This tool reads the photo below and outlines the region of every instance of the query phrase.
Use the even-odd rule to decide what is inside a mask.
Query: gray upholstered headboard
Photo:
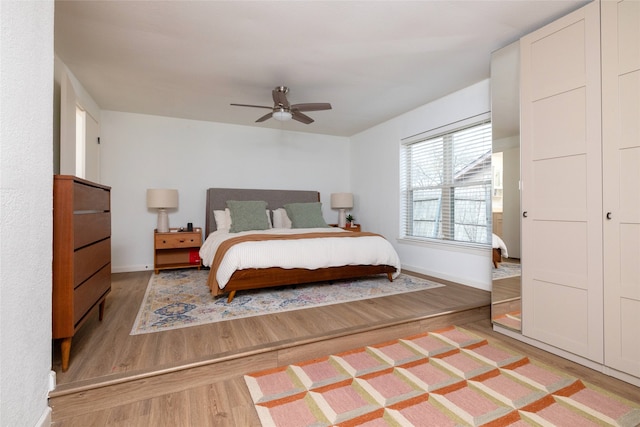
[[[268,209],[272,210],[283,207],[286,203],[297,203],[316,202],[320,201],[320,194],[316,191],[288,190],[241,189],[223,188],[208,188],[206,194],[206,213],[205,238],[212,232],[216,230],[216,225],[213,212],[215,210],[223,210],[227,207],[226,200],[238,200],[242,201],[255,200],[260,200],[268,202]]]

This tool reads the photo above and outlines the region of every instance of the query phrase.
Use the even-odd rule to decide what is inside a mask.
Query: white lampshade
[[[147,208],[178,208],[178,191],[174,189],[147,189]]]
[[[346,214],[345,209],[349,209],[353,207],[353,193],[331,193],[331,207],[334,209],[339,209],[338,227],[346,227]]]
[[[272,117],[277,120],[282,121],[286,121],[290,120],[292,117],[292,113],[283,109],[281,109],[278,111],[273,112]]]
[[[349,209],[353,207],[353,193],[332,193],[331,196],[331,207],[334,209]]]
[[[147,208],[154,208],[158,209],[158,215],[157,232],[169,232],[169,223],[166,209],[171,208],[178,208],[178,191],[174,189],[147,189]]]

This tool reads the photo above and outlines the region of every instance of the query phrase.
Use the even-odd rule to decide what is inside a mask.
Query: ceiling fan
[[[307,124],[314,122],[312,118],[302,112],[328,110],[332,108],[331,103],[304,103],[291,105],[287,99],[286,95],[290,89],[284,86],[278,86],[272,90],[272,95],[274,103],[274,107],[233,103],[229,105],[236,106],[272,109],[272,111],[256,120],[256,122],[262,122],[272,117],[277,120],[284,121],[292,119]]]

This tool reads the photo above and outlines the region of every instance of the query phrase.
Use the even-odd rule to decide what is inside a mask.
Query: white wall
[[[346,138],[260,128],[111,111],[101,111],[102,184],[112,186],[112,272],[148,270],[153,268],[153,230],[156,224],[157,212],[146,208],[146,188],[175,188],[179,190],[180,207],[169,214],[171,227],[184,226],[189,222],[204,228],[205,189],[211,187],[266,188],[317,190],[321,192],[327,222],[337,222],[337,213],[329,209],[329,197],[332,192],[353,191],[355,200],[354,215],[367,231],[379,232],[392,241],[400,256],[405,268],[489,290],[491,272],[488,251],[474,249],[461,251],[446,245],[428,246],[403,243],[397,240],[399,227],[399,151],[401,139],[462,119],[489,111],[489,81],[486,80],[374,127],[351,138]]]
[[[101,112],[100,108],[83,86],[62,60],[55,56],[54,65],[54,80],[53,103],[54,115],[53,148],[53,165],[54,173],[59,174],[61,169],[61,130],[67,128],[66,132],[72,133],[70,153],[65,151],[64,155],[74,157],[75,155],[75,104],[81,107],[99,123]],[[62,94],[61,90],[62,82],[66,78],[70,81],[74,99],[72,99],[73,109],[69,123],[61,124],[61,108]],[[70,161],[73,165],[72,170],[75,171],[75,159]]]
[[[490,93],[489,80],[485,80],[355,135],[351,139],[351,188],[354,193],[354,215],[365,230],[380,233],[389,239],[397,250],[404,268],[487,290],[491,290],[491,272],[490,249],[482,250],[474,249],[460,250],[444,244],[436,245],[424,245],[410,244],[399,241],[399,202],[400,198],[399,169],[400,144],[402,139],[473,116],[490,111]]]
[[[52,185],[53,59],[53,37],[54,3],[50,1],[0,1],[0,88],[2,107],[0,111],[0,377],[0,426],[22,426],[49,425],[50,413],[47,403],[51,365],[51,339]]]
[[[325,219],[329,222],[337,222],[337,212],[330,209],[330,192],[350,191],[348,146],[349,138],[259,128],[102,110],[101,117],[102,183],[112,187],[112,271],[117,272],[153,269],[153,230],[156,226],[157,212],[146,207],[146,189],[151,188],[174,188],[179,190],[179,209],[169,212],[170,227],[185,226],[189,222],[204,229],[206,188],[214,187],[315,190],[320,191]]]

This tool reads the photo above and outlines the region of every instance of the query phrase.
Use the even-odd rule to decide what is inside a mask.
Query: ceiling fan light
[[[272,117],[277,120],[282,121],[287,121],[291,119],[292,118],[292,114],[288,111],[283,110],[279,110],[274,112],[273,111]]]

